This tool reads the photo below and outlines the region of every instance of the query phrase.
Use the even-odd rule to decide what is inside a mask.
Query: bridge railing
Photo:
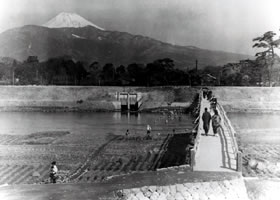
[[[242,171],[242,153],[239,151],[237,142],[236,137],[236,132],[231,123],[231,122],[227,116],[226,112],[223,107],[218,102],[217,104],[217,108],[221,117],[223,120],[224,124],[226,127],[229,133],[230,138],[232,145],[234,156],[237,161],[237,171]]]
[[[195,165],[195,156],[198,150],[200,140],[201,136],[201,132],[202,128],[203,125],[201,121],[201,117],[203,113],[203,110],[201,102],[202,100],[202,90],[200,90],[199,95],[198,105],[199,111],[198,121],[196,126],[195,129],[197,126],[197,133],[196,138],[194,143],[194,147],[191,150],[190,154],[191,154],[190,164],[192,171]]]

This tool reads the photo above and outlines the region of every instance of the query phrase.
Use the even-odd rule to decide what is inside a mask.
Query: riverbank
[[[0,172],[0,184],[29,184],[45,182],[48,178],[49,168],[50,163],[55,160],[63,178],[61,180],[72,183],[81,182],[98,182],[103,181],[106,177],[129,173],[133,171],[146,171],[153,170],[160,167],[158,163],[167,164],[166,168],[172,165],[188,164],[188,155],[182,155],[186,159],[186,163],[181,163],[180,157],[171,155],[169,160],[164,161],[165,150],[169,150],[169,142],[177,139],[177,135],[193,128],[193,118],[189,115],[184,114],[172,117],[166,115],[155,113],[124,114],[120,113],[74,113],[10,112],[8,113],[0,113],[0,169],[5,169]],[[186,139],[179,137],[178,140],[184,140],[185,146],[192,141],[191,134],[184,134]],[[150,135],[152,139],[147,137],[146,129],[148,123],[152,128]],[[179,149],[179,152],[185,152],[185,147],[176,146],[174,150]],[[169,137],[173,132],[175,128],[175,136]],[[34,172],[36,176],[32,176]]]
[[[141,103],[139,106],[139,111],[145,112],[146,111],[150,112],[160,109],[169,109],[167,108],[176,109],[185,109],[190,106],[194,97],[197,92],[197,88],[191,88],[187,86],[177,87],[113,87],[101,86],[103,87],[95,86],[0,86],[0,111],[32,111],[55,112],[94,111],[92,112],[103,111],[107,112],[112,111],[117,111],[121,109],[121,102],[118,100],[117,93],[123,92],[136,93],[139,97]]]
[[[179,86],[159,87],[127,87],[99,86],[0,86],[0,111],[32,111],[55,112],[96,112],[100,111],[104,112],[117,111],[121,110],[121,103],[117,97],[117,93],[126,92],[137,94],[139,99],[139,112],[156,112],[168,109],[179,109],[183,110],[189,107],[200,87]],[[218,102],[221,103],[227,112],[240,112],[263,113],[280,112],[280,88],[272,87],[209,87],[218,98]]]
[[[114,199],[118,200],[131,199],[191,199],[241,199],[260,200],[269,199],[274,200],[278,199],[278,195],[280,187],[279,179],[249,179],[240,177],[239,173],[209,172],[191,172],[179,167],[169,170],[157,172],[152,172],[138,173],[115,177],[102,183],[57,184],[25,185],[8,185],[0,187],[0,195],[1,199],[10,200],[18,199],[23,200],[32,199],[42,200],[51,198],[54,200],[90,199],[102,199],[107,200]]]
[[[19,199],[23,200],[33,198],[42,200],[47,198],[71,200],[74,199],[114,199],[118,200],[131,199],[141,200],[148,199],[205,199],[212,199],[248,199],[244,182],[237,173],[205,172],[193,172],[187,171],[183,168],[175,168],[168,170],[137,173],[115,177],[102,183],[61,184],[24,185],[12,186],[5,186],[0,189],[0,197],[7,200],[10,199]]]
[[[280,124],[279,126],[280,115],[276,114],[268,113],[270,114],[262,113],[229,113],[229,118],[236,132],[236,138],[238,143],[239,149],[242,153],[243,159],[243,164],[242,173],[244,177],[272,178],[280,178]]]
[[[258,113],[267,113],[280,112],[280,87],[210,87],[214,95],[218,98],[218,102],[222,104],[224,108],[227,112],[235,112]]]

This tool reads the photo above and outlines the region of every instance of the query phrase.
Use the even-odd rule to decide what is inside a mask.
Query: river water
[[[238,135],[243,141],[244,142],[255,142],[280,144],[280,114],[278,113],[228,113],[228,116]]]
[[[193,119],[190,115],[185,114],[169,117],[163,114],[143,113],[136,114],[106,113],[63,113],[25,112],[0,112],[0,134],[19,135],[24,135],[32,133],[48,131],[68,131],[73,133],[108,134],[106,133],[120,134],[124,134],[128,128],[131,133],[146,133],[146,127],[149,123],[153,132],[167,133],[172,131],[174,129],[179,132],[193,127],[192,123]]]
[[[264,114],[258,113],[230,113],[228,114],[231,121],[234,125],[240,129],[280,129],[280,114],[274,113],[271,114],[267,113],[262,113]]]

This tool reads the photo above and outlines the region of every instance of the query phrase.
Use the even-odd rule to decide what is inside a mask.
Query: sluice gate
[[[124,92],[120,92],[118,93],[117,94],[117,101],[119,101],[121,105],[121,111],[138,111],[140,106],[141,106],[142,102],[141,101],[142,97],[141,94],[135,93]]]

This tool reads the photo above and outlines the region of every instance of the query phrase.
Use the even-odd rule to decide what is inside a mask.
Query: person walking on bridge
[[[212,125],[214,136],[217,136],[218,130],[219,127],[223,132],[223,129],[221,125],[221,117],[219,115],[217,110],[215,108],[214,113],[214,115],[212,117]]]
[[[205,111],[202,116],[203,124],[203,128],[205,132],[205,135],[208,136],[209,126],[210,126],[211,114],[209,113],[207,108],[205,108]]]

